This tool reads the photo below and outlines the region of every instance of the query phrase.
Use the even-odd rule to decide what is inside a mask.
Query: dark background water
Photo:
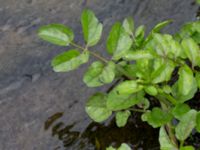
[[[145,24],[148,32],[157,22],[167,19],[173,19],[174,23],[165,29],[166,32],[173,33],[177,31],[181,25],[186,22],[195,20],[198,7],[193,0],[89,0],[85,1],[81,0],[0,0],[0,150],[49,150],[60,149],[75,150],[81,149],[80,144],[83,150],[93,150],[95,146],[101,148],[110,144],[116,145],[120,142],[125,142],[130,143],[136,149],[142,148],[148,150],[155,148],[156,149],[158,145],[157,140],[157,131],[140,122],[137,115],[130,119],[128,124],[125,128],[117,129],[113,121],[109,121],[104,125],[92,123],[84,111],[84,106],[88,96],[96,91],[105,91],[107,87],[92,89],[86,87],[82,81],[83,74],[88,64],[75,71],[68,73],[54,73],[50,66],[51,59],[57,54],[69,48],[55,46],[42,41],[36,35],[37,29],[42,25],[50,23],[62,23],[71,27],[75,32],[75,39],[79,44],[83,43],[80,21],[81,11],[85,8],[89,8],[93,10],[104,25],[104,35],[99,45],[92,49],[97,51],[106,57],[108,57],[105,52],[105,42],[107,34],[112,24],[116,21],[120,21],[127,16],[131,16],[135,19],[136,25]],[[56,121],[48,130],[44,131],[44,124],[48,118],[59,112],[64,112],[63,116]],[[64,138],[59,138],[59,134],[55,127],[58,122],[63,123],[61,129],[67,129],[61,132],[64,133]],[[64,143],[67,148],[63,148],[63,139],[70,139]],[[52,130],[54,129],[55,136],[52,138]]]

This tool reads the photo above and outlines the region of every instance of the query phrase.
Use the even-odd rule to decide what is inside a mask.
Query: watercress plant
[[[133,111],[142,113],[141,117],[142,121],[146,122],[154,128],[160,128],[159,139],[161,150],[192,150],[195,148],[191,145],[185,145],[185,140],[190,136],[192,131],[200,132],[200,112],[192,107],[188,104],[200,87],[200,51],[199,47],[200,41],[200,21],[188,23],[176,34],[172,35],[168,34],[163,34],[160,32],[162,28],[171,23],[171,20],[164,21],[156,25],[149,34],[145,36],[145,27],[142,25],[135,29],[133,19],[129,17],[125,19],[122,23],[118,22],[113,25],[107,39],[106,45],[107,51],[112,57],[108,59],[103,57],[89,49],[98,43],[101,37],[103,29],[103,25],[98,20],[93,12],[89,10],[84,10],[81,17],[81,21],[85,45],[81,46],[74,42],[74,36],[73,32],[69,27],[59,24],[52,24],[41,27],[38,32],[39,37],[51,43],[61,46],[72,46],[74,48],[61,53],[52,60],[51,64],[55,72],[67,72],[78,68],[82,65],[88,62],[89,58],[93,56],[99,59],[91,64],[85,73],[83,80],[88,87],[98,87],[107,84],[111,84],[111,88],[105,93],[98,92],[90,97],[86,104],[85,110],[92,119],[97,122],[103,122],[113,114],[115,115],[117,127],[121,127],[125,126],[128,119]],[[121,147],[128,147],[124,143]],[[153,106],[151,101],[155,101]],[[110,147],[107,149],[116,149]]]

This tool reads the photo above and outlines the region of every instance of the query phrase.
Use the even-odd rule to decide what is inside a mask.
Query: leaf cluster
[[[192,99],[200,87],[200,50],[199,46],[200,42],[200,21],[188,23],[182,27],[178,33],[173,35],[161,33],[161,29],[170,24],[171,20],[164,21],[159,23],[152,29],[150,33],[145,33],[145,25],[135,27],[133,18],[127,17],[122,23],[118,22],[113,25],[108,36],[106,43],[106,49],[110,57],[107,59],[88,49],[97,44],[101,37],[103,30],[103,26],[91,10],[84,10],[81,16],[81,21],[83,32],[83,37],[85,41],[85,46],[81,46],[75,43],[73,31],[69,27],[59,24],[52,24],[41,27],[38,32],[39,37],[51,43],[61,46],[71,46],[76,47],[60,54],[53,59],[51,64],[55,72],[67,72],[78,68],[82,65],[88,62],[91,55],[99,59],[91,64],[86,71],[83,77],[83,82],[89,87],[98,87],[106,84],[115,85],[111,90],[105,93],[96,93],[90,97],[86,104],[86,111],[91,118],[97,122],[103,122],[113,114],[115,115],[117,127],[122,127],[126,125],[128,119],[133,111],[142,113],[141,119],[155,128],[160,128],[160,135],[159,139],[162,150],[180,149],[185,150],[195,149],[190,146],[183,146],[184,141],[188,138],[193,130],[200,132],[200,112],[194,109],[191,109],[187,102]],[[149,107],[151,102],[149,96],[160,103],[160,107]],[[174,120],[178,123],[173,124]]]

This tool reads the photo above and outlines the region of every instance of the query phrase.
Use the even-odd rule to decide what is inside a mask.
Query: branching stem
[[[105,63],[109,62],[107,61],[109,60],[107,60],[98,54],[87,49],[88,48],[83,48],[83,47],[75,43],[71,42],[70,44],[75,47],[83,51],[87,50],[90,54],[97,58]]]
[[[86,46],[86,48],[84,48],[81,46],[73,42],[70,43],[70,44],[75,47],[83,51],[87,51],[86,50],[92,55],[98,59],[105,63],[108,63],[109,61],[98,54],[89,50]],[[116,66],[118,67],[116,67],[119,72],[120,72],[129,79],[132,80],[136,80],[134,78],[130,77],[126,71],[121,67],[118,65]]]

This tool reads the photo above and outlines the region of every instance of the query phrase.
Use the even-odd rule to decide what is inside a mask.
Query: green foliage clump
[[[89,87],[98,87],[107,84],[111,84],[113,88],[106,93],[96,93],[90,97],[86,104],[86,111],[91,118],[97,122],[103,122],[113,114],[115,115],[117,127],[122,127],[126,125],[128,119],[133,111],[142,113],[141,119],[146,122],[154,128],[160,128],[159,139],[161,150],[193,150],[194,146],[185,146],[184,142],[191,134],[192,130],[196,130],[196,132],[200,132],[200,112],[190,107],[187,102],[191,100],[200,87],[200,50],[199,46],[200,42],[200,21],[188,23],[181,28],[180,32],[173,35],[161,33],[161,29],[171,23],[171,20],[164,21],[156,25],[149,34],[145,36],[145,27],[142,25],[135,28],[133,19],[129,17],[124,20],[123,23],[118,22],[113,25],[107,39],[106,45],[107,51],[111,56],[109,59],[104,58],[98,54],[88,49],[97,44],[102,36],[103,26],[98,20],[93,12],[89,10],[84,10],[81,17],[81,21],[85,43],[83,47],[75,43],[73,31],[68,27],[58,24],[47,25],[40,28],[38,32],[39,37],[47,41],[60,46],[72,46],[76,48],[64,52],[60,54],[53,59],[51,64],[55,72],[67,72],[78,68],[89,61],[90,56],[96,57],[99,61],[94,61],[87,70],[83,78],[84,83]],[[150,106],[152,99],[160,104],[156,107]],[[129,149],[126,144],[122,144],[118,150]],[[116,149],[110,147],[107,149]],[[150,101],[149,97],[152,97]]]

